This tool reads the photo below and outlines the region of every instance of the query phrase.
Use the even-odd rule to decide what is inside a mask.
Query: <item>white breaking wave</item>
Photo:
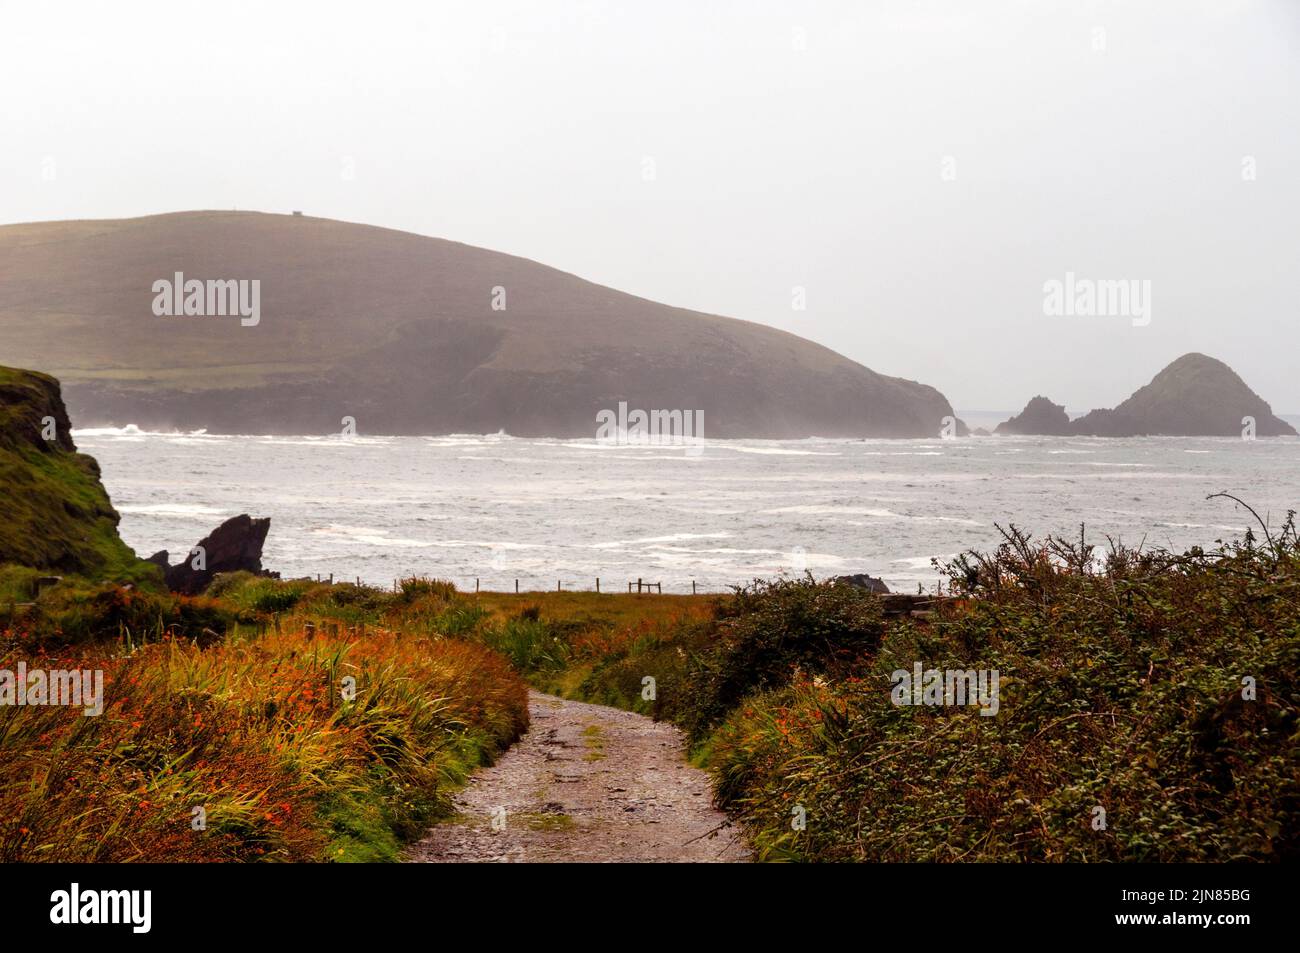
[[[680,533],[663,536],[604,542],[596,544],[590,548],[596,549],[613,548],[634,545],[662,543],[685,541],[695,539],[717,539],[726,538],[733,535],[727,532],[717,532],[700,534],[694,533]]]
[[[779,456],[827,456],[834,457],[843,455],[838,452],[818,451],[798,449],[760,446],[745,446],[738,444],[721,444],[728,449],[742,453]]]
[[[128,424],[118,428],[111,427],[93,428],[73,428],[71,432],[74,438],[117,437],[199,437],[208,435],[206,429],[201,429],[190,431],[144,431],[134,424]]]
[[[219,508],[197,504],[169,503],[159,504],[124,504],[116,507],[120,514],[161,515],[183,517],[187,516],[194,517],[220,516],[227,512]]]

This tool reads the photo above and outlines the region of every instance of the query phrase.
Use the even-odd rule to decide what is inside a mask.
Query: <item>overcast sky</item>
[[[367,3],[37,3],[0,0],[0,222],[131,216],[197,208],[288,210],[415,231],[521,255],[657,301],[776,325],[827,345],[876,370],[937,385],[960,410],[1017,409],[1038,392],[1077,410],[1115,404],[1176,356],[1195,349],[1225,359],[1279,412],[1300,412],[1300,1],[833,3],[692,0]],[[1044,282],[1076,278],[1151,281],[1150,318],[1045,315]],[[795,310],[795,288],[805,288],[806,310]]]

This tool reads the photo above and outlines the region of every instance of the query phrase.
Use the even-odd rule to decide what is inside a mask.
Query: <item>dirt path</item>
[[[461,815],[434,828],[408,856],[414,862],[496,861],[501,862],[676,861],[705,862],[749,860],[749,852],[723,814],[711,808],[708,775],[685,762],[683,738],[676,728],[630,712],[572,701],[534,692],[530,696],[531,730],[492,767],[477,772],[455,799]]]

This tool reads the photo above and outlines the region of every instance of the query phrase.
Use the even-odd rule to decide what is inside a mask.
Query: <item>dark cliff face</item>
[[[1097,409],[1076,420],[1062,424],[1065,409],[1039,396],[1033,399],[1022,414],[998,426],[998,433],[1124,437],[1151,435],[1176,436],[1241,436],[1251,427],[1255,436],[1296,436],[1294,427],[1274,415],[1269,404],[1252,391],[1234,371],[1221,361],[1192,352],[1174,361],[1125,401],[1113,409]]]
[[[809,340],[764,325],[675,308],[606,288],[528,260],[435,238],[321,219],[248,213],[196,212],[128,220],[0,226],[0,331],[11,359],[59,371],[74,419],[81,426],[101,424],[255,433],[338,432],[343,416],[355,417],[358,432],[404,434],[505,431],[516,435],[592,436],[598,412],[627,404],[641,410],[703,410],[705,437],[936,436],[953,410],[934,387],[883,375]],[[153,312],[153,283],[180,272],[189,280],[260,280],[260,320],[245,328],[237,317],[158,317]]]
[[[135,556],[117,535],[118,518],[100,481],[99,467],[91,457],[76,452],[58,382],[44,374],[0,367],[0,526],[0,562],[47,570],[92,575],[124,571],[135,565]]]
[[[1054,404],[1044,396],[1035,396],[1026,406],[1022,413],[998,425],[994,432],[998,434],[1029,435],[1068,435],[1072,432],[1069,418],[1063,405]]]
[[[59,383],[48,375],[8,368],[0,368],[0,447],[10,451],[35,450],[43,454],[57,451],[76,452],[72,438],[69,418],[61,396]]]

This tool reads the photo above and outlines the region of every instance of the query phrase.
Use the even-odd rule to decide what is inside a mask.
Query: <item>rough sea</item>
[[[816,577],[862,572],[880,576],[897,592],[938,581],[930,560],[997,546],[998,524],[1077,538],[1081,522],[1091,543],[1113,536],[1128,544],[1179,549],[1239,536],[1253,518],[1230,502],[1205,497],[1228,490],[1280,524],[1289,508],[1300,508],[1300,439],[975,437],[946,440],[710,440],[694,448],[470,435],[440,437],[279,437],[147,433],[130,428],[74,431],[79,449],[99,459],[105,485],[122,516],[121,535],[142,557],[166,548],[174,561],[226,518],[242,513],[272,519],[263,564],[287,577],[327,575],[385,586],[411,574],[444,578],[472,591],[477,578],[485,590],[577,588],[624,592],[630,579],[661,583],[665,592],[718,591],[754,578],[811,571]]]

